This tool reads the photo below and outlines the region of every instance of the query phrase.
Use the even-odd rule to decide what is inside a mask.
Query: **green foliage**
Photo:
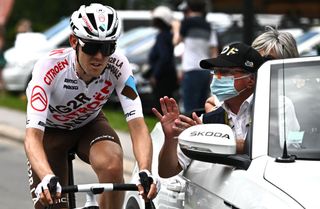
[[[0,92],[0,106],[2,107],[6,107],[21,111],[26,111],[26,105],[27,103],[26,98],[24,94],[19,95],[17,94],[12,94],[4,92]],[[123,112],[119,109],[114,108],[116,107],[105,107],[103,110],[108,119],[111,126],[112,127],[117,130],[126,131],[127,133],[128,129],[127,122],[126,123],[125,118]],[[158,120],[154,117],[150,116],[145,116],[145,121],[148,127],[149,131],[151,131]]]
[[[26,99],[24,95],[13,94],[2,92],[0,92],[0,106],[5,107],[11,108],[16,110],[25,111],[26,111],[26,103],[27,105]]]

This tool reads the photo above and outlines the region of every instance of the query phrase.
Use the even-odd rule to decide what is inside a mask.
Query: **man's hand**
[[[184,130],[194,125],[201,124],[203,124],[202,123],[201,119],[197,116],[195,112],[192,113],[192,118],[182,115],[180,115],[178,104],[176,102],[173,98],[169,98],[166,96],[160,99],[160,101],[161,108],[163,115],[156,109],[154,107],[152,110],[155,115],[161,123],[162,127],[163,130],[166,137],[167,138],[171,139],[177,136]]]
[[[174,99],[166,96],[162,98],[161,97],[160,102],[162,114],[155,108],[151,108],[153,112],[160,122],[162,126],[162,128],[167,139],[172,139],[177,136],[182,132],[178,129],[174,129],[175,121],[179,118],[179,114],[180,114],[178,105]]]
[[[175,126],[173,128],[178,130],[179,128],[180,130],[180,132],[190,127],[198,124],[202,124],[202,123],[201,119],[197,116],[195,112],[192,113],[192,118],[190,118],[184,115],[179,115],[179,119],[175,121]]]
[[[47,174],[37,186],[35,193],[37,197],[40,201],[42,205],[47,206],[51,205],[58,202],[58,201],[61,196],[61,191],[62,189],[60,183],[57,181],[55,186],[56,187],[56,191],[51,191],[50,193],[50,188],[48,188],[49,184],[50,184],[50,180],[52,180],[52,178],[57,178],[53,175],[51,174]],[[52,184],[52,181],[51,182]]]

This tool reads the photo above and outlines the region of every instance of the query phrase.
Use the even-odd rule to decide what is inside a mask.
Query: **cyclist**
[[[54,208],[67,208],[67,197],[61,194],[61,185],[67,185],[67,154],[69,150],[74,150],[79,158],[91,165],[100,182],[123,183],[123,153],[119,139],[115,131],[111,128],[107,119],[101,110],[114,90],[115,90],[120,100],[129,129],[132,140],[133,150],[141,172],[145,172],[153,181],[148,195],[143,195],[143,188],[137,176],[136,182],[139,188],[139,192],[146,199],[153,199],[157,193],[157,182],[150,172],[152,157],[152,143],[143,116],[141,101],[135,87],[135,83],[129,63],[126,57],[116,50],[116,43],[121,31],[121,25],[116,12],[113,8],[92,2],[89,6],[82,5],[70,18],[70,26],[72,33],[69,38],[70,48],[59,49],[51,51],[47,56],[41,59],[35,64],[31,80],[26,91],[28,100],[25,148],[28,160],[28,173],[31,192],[35,208],[39,209],[49,205]],[[103,193],[99,201],[100,208],[121,208],[124,196],[123,192]],[[53,176],[59,177],[56,194],[49,192],[47,185]]]

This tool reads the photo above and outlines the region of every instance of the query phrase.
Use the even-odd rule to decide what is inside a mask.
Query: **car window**
[[[319,62],[300,62],[298,63],[292,63],[271,65],[271,82],[270,105],[269,141],[269,154],[274,157],[278,157],[282,155],[282,151],[286,141],[289,154],[296,155],[297,158],[304,159],[313,159],[320,160],[320,94],[320,75]]]

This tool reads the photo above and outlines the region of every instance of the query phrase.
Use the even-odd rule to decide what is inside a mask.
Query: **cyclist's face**
[[[97,50],[96,53],[91,53],[89,54],[84,52],[84,48],[86,47],[80,45],[79,39],[74,36],[73,35],[71,39],[72,45],[74,49],[78,50],[78,61],[83,71],[85,71],[86,76],[93,77],[98,77],[103,71],[106,68],[109,56],[105,56],[101,50]]]

